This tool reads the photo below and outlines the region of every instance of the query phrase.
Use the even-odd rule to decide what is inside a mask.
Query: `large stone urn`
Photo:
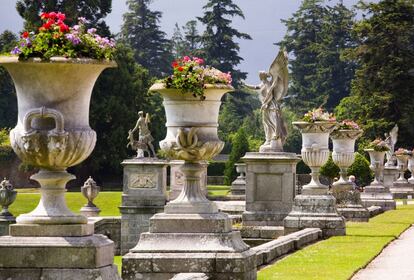
[[[404,176],[406,170],[407,172],[408,168],[408,165],[409,161],[412,156],[411,152],[405,151],[401,154],[398,150],[395,154],[397,161],[399,175],[397,179],[393,183],[392,187],[390,187],[390,191],[393,195],[394,199],[405,199],[409,197],[409,196],[413,197],[414,193],[414,186],[411,184],[409,182]]]
[[[359,130],[340,129],[332,132],[330,136],[333,144],[333,148],[332,157],[334,162],[340,169],[340,176],[339,180],[333,183],[332,192],[336,199],[337,207],[338,212],[348,220],[353,221],[363,221],[365,222],[369,220],[369,211],[361,205],[360,195],[359,190],[355,189],[352,183],[347,179],[347,169],[351,166],[355,159],[355,152],[354,152],[356,140],[362,135],[363,131]]]
[[[339,215],[336,209],[336,201],[334,197],[328,193],[328,186],[322,184],[319,179],[320,168],[327,162],[330,153],[328,145],[330,133],[338,126],[336,122],[318,122],[293,122],[293,125],[301,131],[302,137],[302,146],[301,153],[303,161],[311,168],[311,180],[309,184],[303,186],[301,195],[296,196],[292,210],[284,220],[285,232],[290,232],[309,227],[316,227],[321,228],[324,236],[341,235],[345,235],[345,221],[343,217]]]
[[[164,100],[163,104],[165,109],[167,120],[167,134],[165,139],[160,142],[161,149],[172,159],[185,161],[181,168],[184,178],[184,187],[179,196],[165,206],[164,213],[154,215],[150,220],[150,228],[148,233],[142,233],[136,247],[123,257],[123,279],[135,279],[138,272],[143,279],[170,279],[175,273],[201,272],[209,274],[213,279],[256,279],[255,255],[243,241],[239,231],[232,231],[231,220],[227,214],[219,212],[215,204],[208,200],[200,187],[200,176],[203,171],[202,161],[211,159],[222,150],[224,143],[219,139],[217,134],[219,110],[222,96],[227,92],[232,91],[232,87],[225,85],[208,85],[204,91],[206,99],[203,101],[189,93],[184,94],[175,89],[166,89],[163,84],[153,84],[150,90],[161,94]],[[205,265],[211,263],[216,265]]]
[[[76,177],[67,172],[66,168],[79,164],[89,156],[93,150],[96,142],[96,133],[89,125],[89,107],[92,90],[96,80],[105,68],[117,66],[114,62],[85,59],[71,59],[60,57],[53,57],[47,62],[35,58],[19,62],[17,57],[0,57],[0,64],[10,73],[15,85],[18,103],[18,118],[16,127],[9,133],[13,149],[22,161],[41,170],[30,178],[40,183],[41,198],[37,207],[31,213],[20,215],[17,219],[17,224],[10,226],[10,239],[0,238],[0,249],[3,253],[0,257],[0,267],[6,271],[8,267],[21,268],[33,268],[33,263],[8,257],[12,255],[24,256],[29,253],[36,261],[36,269],[51,267],[57,268],[94,270],[102,276],[109,271],[115,272],[113,262],[110,258],[113,254],[113,242],[101,235],[93,235],[93,227],[84,216],[72,213],[67,207],[64,196],[66,183]],[[54,258],[52,254],[45,258],[42,250],[36,250],[39,246],[51,254],[60,250],[61,255],[65,255],[65,248],[76,247],[89,252],[96,252],[96,258],[83,257],[70,258],[66,261]],[[13,244],[25,245],[17,249]],[[50,237],[46,240],[37,238]],[[84,275],[77,279],[84,279]],[[82,246],[86,241],[87,245]]]
[[[408,180],[409,183],[413,185],[414,185],[414,155],[411,155],[408,161],[408,170],[410,171],[411,175],[411,176]]]
[[[385,151],[376,151],[373,149],[364,149],[368,153],[370,157],[370,167],[374,174],[374,178],[370,185],[365,187],[364,191],[361,195],[362,204],[366,207],[375,206],[381,206],[384,210],[388,210],[395,209],[396,205],[395,200],[394,202],[393,197],[388,188],[385,187],[381,179],[383,174],[384,167]]]

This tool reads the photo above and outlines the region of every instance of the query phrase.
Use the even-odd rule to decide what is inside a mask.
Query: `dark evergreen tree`
[[[202,53],[201,37],[198,31],[197,26],[197,21],[195,20],[189,20],[182,28],[182,29],[184,33],[184,37],[186,48],[188,55],[195,56],[201,56],[203,52]]]
[[[15,92],[15,88],[12,79],[4,67],[0,67],[0,128],[5,128],[3,127],[11,128],[15,126],[17,118],[17,101]],[[17,36],[13,32],[6,30],[0,36],[0,53],[10,53],[11,49],[17,44]]]
[[[238,55],[240,49],[239,45],[236,41],[236,39],[246,39],[250,40],[251,38],[248,34],[239,32],[239,31],[231,27],[232,19],[230,18],[237,17],[245,18],[242,11],[232,0],[209,0],[207,4],[203,7],[204,11],[204,17],[198,17],[198,20],[204,24],[206,29],[202,35],[201,40],[203,45],[204,57],[207,63],[208,64],[224,72],[231,72],[233,79],[233,83],[236,87],[240,85],[240,81],[246,78],[246,73],[235,68],[244,59]]]
[[[328,111],[332,111],[342,98],[350,94],[350,85],[354,72],[354,63],[341,59],[342,53],[355,45],[351,36],[351,29],[354,22],[354,12],[348,9],[341,3],[334,6],[325,6],[323,0],[305,0],[299,9],[290,19],[281,21],[287,26],[287,33],[284,39],[278,44],[285,47],[294,56],[290,61],[291,77],[291,83],[289,91],[293,98],[286,101],[295,112],[301,114],[313,108],[324,106]]]
[[[237,133],[233,136],[232,143],[232,147],[229,159],[226,163],[225,168],[224,177],[225,175],[225,184],[229,186],[237,176],[236,170],[234,164],[238,162],[245,154],[245,153],[249,151],[249,145],[246,133],[243,128],[238,128]]]
[[[148,69],[151,76],[161,77],[170,72],[170,65],[172,61],[171,46],[170,42],[166,37],[166,33],[160,30],[159,23],[162,13],[158,11],[151,11],[148,6],[153,0],[127,0],[129,11],[124,14],[124,22],[121,29],[121,39],[132,47],[135,53],[135,60],[147,69]]]
[[[347,53],[348,58],[355,61],[359,66],[352,84],[352,92],[351,96],[342,100],[336,111],[339,117],[355,119],[361,123],[365,133],[365,140],[381,136],[396,124],[400,127],[400,133],[397,145],[408,148],[413,147],[412,139],[414,138],[414,76],[409,74],[414,64],[414,0],[382,0],[377,3],[365,3],[361,1],[358,6],[366,16],[355,25],[354,33],[360,45]]]
[[[112,0],[35,0],[37,1],[29,0],[18,0],[16,4],[16,8],[21,17],[25,20],[24,27],[26,30],[33,31],[37,30],[41,25],[40,13],[45,12],[51,12],[53,11],[65,13],[67,18],[66,21],[70,26],[76,24],[79,17],[85,17],[89,22],[87,26],[96,28],[98,33],[105,36],[109,36],[110,34],[109,28],[103,19],[111,12],[112,6]]]

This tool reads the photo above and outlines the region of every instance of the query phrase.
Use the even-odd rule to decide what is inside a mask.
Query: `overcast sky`
[[[241,49],[240,54],[244,59],[239,68],[244,71],[249,73],[247,81],[250,83],[258,83],[257,71],[262,70],[267,70],[277,53],[279,48],[272,43],[280,41],[283,37],[286,31],[285,26],[281,23],[281,19],[288,19],[299,7],[302,0],[233,0],[243,11],[245,15],[245,20],[236,18],[233,25],[240,31],[250,34],[253,40],[240,42]],[[154,0],[151,9],[155,9],[161,11],[163,15],[161,22],[162,28],[170,37],[173,31],[176,22],[181,26],[198,16],[202,16],[203,12],[202,7],[208,0]],[[0,0],[0,33],[7,29],[17,32],[21,31],[22,27],[22,20],[15,10],[16,0]],[[112,0],[112,13],[105,19],[111,28],[111,31],[115,33],[119,32],[122,21],[122,14],[125,13],[127,8],[124,0]],[[344,0],[344,4],[350,7],[355,4],[358,0]],[[335,4],[336,0],[332,0],[330,2]]]

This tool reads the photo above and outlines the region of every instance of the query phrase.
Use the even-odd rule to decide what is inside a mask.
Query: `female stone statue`
[[[258,86],[244,84],[247,87],[253,89],[257,89],[260,95],[259,96],[262,103],[261,109],[262,113],[262,118],[266,139],[265,143],[260,148],[260,152],[283,152],[283,145],[287,136],[287,132],[286,125],[283,119],[280,104],[282,99],[286,96],[288,88],[288,57],[286,51],[281,50],[276,58],[270,67],[269,72],[261,71],[259,73],[259,77],[261,82]]]

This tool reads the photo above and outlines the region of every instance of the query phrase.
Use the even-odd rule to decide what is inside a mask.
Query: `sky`
[[[281,19],[288,19],[299,7],[302,0],[234,0],[234,3],[238,5],[244,13],[246,19],[235,18],[232,25],[241,32],[251,35],[253,40],[246,40],[240,41],[240,55],[245,60],[237,67],[248,74],[247,83],[259,83],[257,72],[261,70],[267,70],[276,56],[279,48],[273,44],[282,39],[286,31],[286,27],[281,23]],[[163,16],[160,23],[162,30],[166,32],[169,37],[171,37],[176,22],[182,27],[187,21],[194,19],[198,16],[202,16],[203,12],[202,7],[206,4],[207,0],[154,0],[149,8],[163,12]],[[16,0],[0,0],[0,33],[7,29],[16,32],[20,32],[24,23],[15,9]],[[122,21],[122,15],[127,11],[126,0],[112,0],[112,13],[107,16],[106,21],[113,33],[119,32]],[[358,0],[343,0],[344,4],[350,7],[355,4]],[[202,25],[198,27],[202,32]],[[335,3],[337,0],[332,0],[331,3]]]

